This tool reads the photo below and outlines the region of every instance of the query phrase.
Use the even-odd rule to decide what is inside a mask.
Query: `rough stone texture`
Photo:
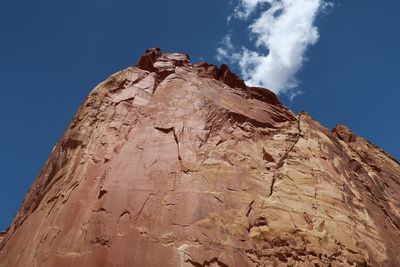
[[[3,238],[6,233],[7,232],[0,232],[0,242],[1,242]]]
[[[187,54],[161,53],[159,49],[149,49],[135,66],[118,72],[96,87],[90,94],[55,148],[25,199],[21,208],[0,244],[0,266],[223,266],[400,266],[400,163],[342,125],[330,132],[305,113],[295,114],[281,105],[277,97],[269,90],[249,87],[224,65],[220,68],[206,63],[190,64]]]

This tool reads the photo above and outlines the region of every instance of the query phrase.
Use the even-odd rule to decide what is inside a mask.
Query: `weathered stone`
[[[272,92],[266,89],[249,87],[225,66],[220,68],[206,63],[192,64],[186,54],[162,53],[159,49],[148,49],[135,67],[116,73],[92,91],[55,148],[25,199],[9,230],[0,235],[0,266],[285,266],[400,266],[400,163],[344,126],[337,126],[331,133],[305,113],[295,114],[283,106]]]

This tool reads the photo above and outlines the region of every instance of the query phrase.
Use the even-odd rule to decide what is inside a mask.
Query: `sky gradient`
[[[189,53],[193,62],[206,60],[211,63],[220,64],[216,59],[216,51],[225,35],[230,31],[236,37],[235,42],[251,46],[247,22],[237,21],[228,25],[227,18],[234,10],[228,0],[214,0],[192,1],[185,0],[153,1],[104,0],[70,1],[41,0],[35,1],[15,0],[0,2],[0,60],[1,100],[0,110],[1,126],[0,137],[3,142],[0,150],[1,174],[0,203],[0,230],[7,228],[20,206],[25,195],[53,148],[86,96],[94,86],[116,71],[135,64],[145,49],[151,47],[160,47],[165,51]],[[320,39],[306,54],[307,60],[297,76],[302,93],[290,101],[286,95],[280,95],[281,100],[295,112],[305,110],[326,127],[331,128],[338,124],[345,124],[358,134],[378,145],[396,158],[400,159],[400,107],[398,102],[400,97],[400,18],[398,14],[400,2],[396,0],[371,1],[357,0],[337,0],[330,14],[318,16],[316,23],[319,29]]]

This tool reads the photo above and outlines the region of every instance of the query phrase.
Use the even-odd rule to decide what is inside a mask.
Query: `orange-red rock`
[[[400,163],[342,125],[330,132],[305,113],[295,114],[283,106],[272,92],[266,89],[248,87],[224,65],[220,68],[206,63],[192,64],[185,54],[163,53],[158,49],[150,49],[142,56],[137,65],[114,74],[92,91],[54,149],[23,203],[10,228],[0,241],[0,266],[83,266],[376,266],[400,266]]]

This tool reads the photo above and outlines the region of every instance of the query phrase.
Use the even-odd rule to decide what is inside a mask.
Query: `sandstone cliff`
[[[265,89],[248,87],[224,65],[219,68],[205,63],[191,64],[186,54],[161,53],[159,49],[149,49],[136,65],[114,74],[91,92],[55,148],[25,199],[10,228],[0,240],[0,266],[219,266],[400,266],[400,163],[342,125],[330,132],[305,113],[295,114],[283,106],[272,92]]]

